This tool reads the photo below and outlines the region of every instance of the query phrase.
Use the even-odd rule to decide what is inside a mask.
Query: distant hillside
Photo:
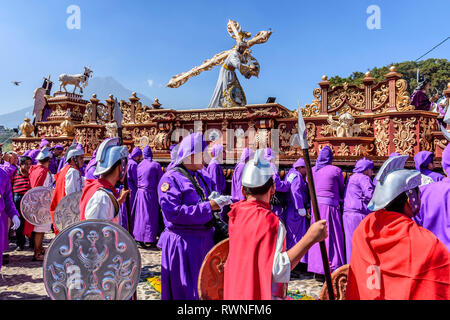
[[[390,66],[396,66],[397,72],[402,74],[404,79],[407,81],[408,87],[407,89],[410,95],[417,86],[417,68],[419,67],[420,71],[420,75],[425,77],[431,80],[431,92],[434,93],[435,89],[440,93],[447,88],[447,84],[450,80],[450,62],[446,59],[435,59],[431,58],[426,60],[417,62],[413,61],[408,61],[397,63],[393,63],[387,66],[384,66],[379,68],[375,67],[370,70],[371,76],[375,78],[377,82],[385,80],[385,76],[389,71]],[[329,79],[332,86],[340,85],[346,82],[349,84],[360,85],[362,84],[362,80],[365,76],[365,72],[355,71],[349,77],[343,78],[339,76],[335,76]]]
[[[88,85],[85,89],[83,95],[84,99],[89,100],[94,93],[97,94],[97,98],[103,101],[108,98],[111,93],[119,100],[122,99],[128,101],[128,99],[134,91],[127,89],[115,79],[111,77],[95,77],[90,79]],[[8,128],[17,128],[24,121],[25,116],[33,120],[32,116],[33,106],[24,108],[14,112],[0,115],[0,124]],[[144,95],[137,92],[137,97],[140,98],[140,102],[144,105],[150,106],[154,101]],[[55,84],[54,83],[52,95],[55,90],[59,89],[59,85]],[[68,86],[67,88],[69,92],[73,91],[72,86]]]

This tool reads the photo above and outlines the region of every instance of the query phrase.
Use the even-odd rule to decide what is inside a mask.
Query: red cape
[[[31,189],[32,188],[38,187],[43,185],[46,179],[49,169],[39,164],[37,165],[30,166],[29,175]],[[31,224],[26,221],[25,222],[24,229],[24,233],[27,237],[31,237],[31,235],[34,230],[34,225]]]
[[[59,202],[66,196],[65,187],[65,178],[67,173],[70,168],[78,169],[68,164],[58,172],[55,176],[55,188],[52,196],[52,200],[50,206],[50,210],[54,231],[56,236],[59,233],[54,222],[54,213],[56,209]]]
[[[87,204],[94,194],[98,189],[103,188],[111,190],[118,199],[118,195],[119,196],[116,190],[112,184],[106,180],[100,178],[98,179],[90,179],[86,180],[85,186],[84,186],[80,202],[80,221],[86,220],[85,215],[85,211]]]
[[[417,225],[411,218],[399,213],[387,211],[383,209],[368,215],[355,230],[353,235],[351,259],[346,292],[346,299],[351,300],[425,300],[450,299],[450,254],[446,247],[429,231]]]
[[[272,300],[271,286],[273,263],[275,253],[278,230],[279,219],[270,209],[270,205],[266,203],[258,201],[249,201],[243,200],[236,203],[231,206],[232,210],[228,213],[229,219],[229,254],[225,265],[224,278],[224,300]]]

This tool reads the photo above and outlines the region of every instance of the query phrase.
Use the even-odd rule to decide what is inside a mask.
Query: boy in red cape
[[[418,188],[421,184],[421,175],[419,171],[402,169],[408,156],[397,156],[386,161],[381,168],[377,176],[378,183],[368,209],[374,211],[366,217],[355,230],[352,241],[352,249],[346,294],[346,300],[425,300],[450,299],[450,254],[445,245],[441,242],[429,231],[419,226],[411,219],[420,210],[420,197]]]
[[[84,181],[83,180],[80,169],[83,165],[83,160],[84,150],[77,148],[77,144],[73,144],[66,152],[65,158],[68,164],[56,174],[55,178],[56,180],[55,189],[52,196],[52,200],[50,206],[50,210],[55,236],[59,233],[54,222],[54,213],[58,204],[66,195],[77,192],[82,190]]]
[[[232,205],[232,210],[228,213],[229,219],[229,254],[225,265],[224,280],[224,300],[261,300],[282,299],[286,298],[287,286],[291,271],[314,243],[324,240],[327,236],[326,220],[321,220],[313,224],[302,239],[288,251],[286,251],[286,229],[276,214],[272,212],[269,203],[271,198],[275,193],[275,185],[272,177],[274,173],[269,162],[263,159],[263,150],[257,150],[254,159],[249,161],[244,168],[242,176],[242,192],[246,199]]]

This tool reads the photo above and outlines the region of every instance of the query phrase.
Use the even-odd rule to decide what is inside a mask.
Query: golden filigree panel
[[[437,130],[436,125],[436,120],[432,118],[421,118],[419,124],[420,122],[420,137],[419,141],[420,145],[420,150],[423,151],[429,151],[434,152],[433,138],[432,131],[433,131]]]
[[[350,154],[350,150],[348,146],[344,143],[340,143],[342,144],[338,147],[337,154],[339,156],[349,156]]]
[[[311,104],[309,104],[305,105],[305,107],[301,109],[303,117],[311,117],[315,115],[319,115],[320,111],[321,99],[321,89],[316,87],[313,91],[313,96],[315,97],[315,101],[314,99]]]
[[[373,112],[375,113],[385,113],[388,108],[388,104],[387,104],[389,97],[389,89],[387,84],[382,84],[381,87],[374,91],[372,97],[372,109],[378,109]]]
[[[352,156],[370,156],[373,151],[375,147],[374,144],[366,145],[360,144],[355,146],[353,152],[352,151]]]
[[[375,137],[376,155],[379,156],[387,156],[388,154],[389,138],[389,119],[385,119],[381,120],[376,120],[374,121],[376,133],[375,132]]]
[[[406,111],[415,110],[414,106],[410,105],[410,98],[407,91],[406,92],[407,86],[407,81],[403,79],[398,79],[395,84],[396,90],[396,107],[397,111]]]
[[[329,93],[328,103],[329,105],[329,112],[337,112],[338,114],[342,114],[348,112],[354,115],[359,115],[361,112],[361,110],[355,110],[358,109],[364,109],[365,103],[365,97],[364,92],[358,89],[353,87],[349,87],[347,83],[344,83],[343,87]],[[348,105],[349,103],[352,107]],[[348,104],[345,104],[346,101]]]
[[[393,142],[396,148],[396,152],[398,152],[402,154],[407,155],[414,156],[414,147],[416,143],[415,135],[414,131],[416,118],[412,117],[408,118],[404,121],[400,119],[396,118],[393,119],[394,127],[396,130],[394,134]]]

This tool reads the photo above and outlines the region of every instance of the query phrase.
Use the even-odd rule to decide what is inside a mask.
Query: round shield
[[[141,259],[139,251],[133,238],[122,226],[106,220],[94,219],[83,221],[70,225],[56,236],[46,251],[43,266],[43,277],[46,290],[51,299],[56,300],[128,300],[136,290],[140,278],[141,266]]]
[[[52,199],[53,189],[46,187],[36,187],[27,191],[23,197],[20,204],[21,213],[25,220],[35,226],[38,226],[47,224],[52,223],[50,212],[50,204]]]
[[[58,204],[55,210],[54,217],[54,222],[57,230],[61,231],[70,225],[79,221],[80,219],[80,212],[79,208],[82,192],[81,190],[80,192],[76,192],[66,195]]]

